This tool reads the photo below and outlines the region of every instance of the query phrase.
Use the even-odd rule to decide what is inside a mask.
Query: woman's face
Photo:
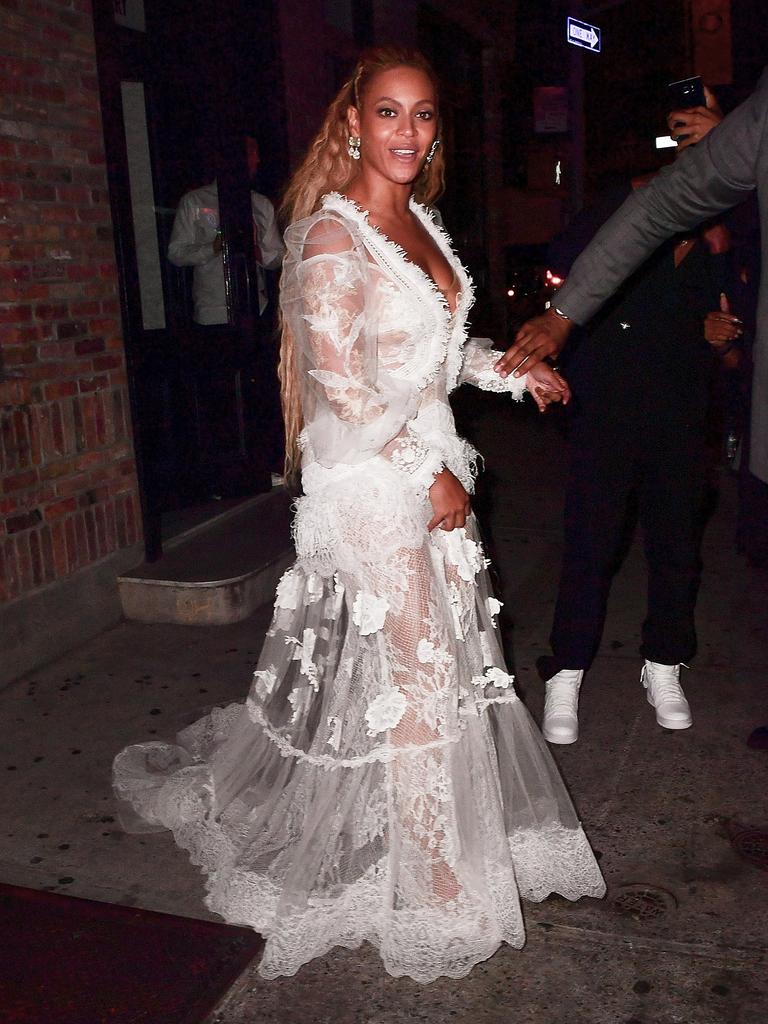
[[[350,134],[360,137],[361,169],[370,170],[397,184],[408,184],[415,180],[421,170],[437,132],[437,101],[434,88],[428,75],[419,69],[402,66],[379,72],[372,77],[360,99],[361,109],[350,107],[348,113]]]

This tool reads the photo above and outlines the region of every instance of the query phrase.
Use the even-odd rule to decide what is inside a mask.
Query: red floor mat
[[[236,978],[263,947],[263,940],[251,930],[0,884],[0,1022],[7,1024],[200,1024]]]

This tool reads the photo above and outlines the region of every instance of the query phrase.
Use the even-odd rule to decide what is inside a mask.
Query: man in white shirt
[[[180,201],[176,213],[167,254],[174,266],[193,266],[193,319],[197,324],[206,325],[227,324],[228,316],[219,215],[218,187],[215,179],[211,184],[187,192]],[[259,314],[264,314],[268,301],[265,270],[279,268],[284,252],[283,244],[276,222],[274,207],[267,197],[255,191],[251,191],[251,200],[258,279]],[[248,168],[252,181],[259,163],[258,147],[254,139],[248,138]]]

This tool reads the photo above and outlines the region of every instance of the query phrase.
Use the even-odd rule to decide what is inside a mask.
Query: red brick
[[[9,599],[17,596],[19,589],[19,577],[15,546],[11,540],[5,540],[2,546],[4,566],[5,568],[3,577],[6,584],[8,597]]]
[[[64,233],[64,227],[56,224],[41,224],[27,223],[23,225],[23,237],[28,241],[52,242],[60,240]]]
[[[119,368],[123,366],[123,359],[121,355],[117,355],[109,354],[110,355],[96,356],[93,361],[93,368],[97,371],[115,369]]]
[[[18,460],[19,466],[28,467],[31,463],[31,448],[29,430],[29,409],[25,410],[15,410],[13,414],[14,424],[14,430],[17,446]]]
[[[16,241],[23,238],[25,234],[24,225],[16,223],[0,223],[0,242],[7,241]],[[13,249],[9,250],[10,258],[14,258],[12,255]]]
[[[38,174],[39,178],[55,185],[68,184],[72,182],[73,175],[72,170],[69,166],[58,164],[47,164],[45,165],[38,165]]]
[[[83,336],[86,332],[86,324],[82,321],[65,321],[57,324],[56,329],[56,334],[58,338],[65,339]]]
[[[45,573],[42,559],[40,542],[38,533],[33,531],[29,534],[28,541],[31,561],[32,575],[32,582],[34,587],[38,587],[42,585],[45,577]]]
[[[71,517],[64,521],[68,570],[73,573],[79,566],[77,541],[74,521]]]
[[[75,497],[69,496],[53,503],[47,506],[43,511],[45,519],[49,522],[62,517],[76,510],[77,506],[77,501]]]
[[[38,182],[24,182],[20,189],[20,194],[25,200],[44,203],[56,201],[56,190],[54,186],[50,184]]]
[[[78,382],[79,389],[81,393],[97,391],[109,386],[109,378],[105,375],[97,375],[99,376],[86,377],[80,378]]]
[[[76,476],[68,476],[57,481],[55,488],[56,493],[55,498],[62,499],[75,496],[79,506],[82,502],[81,499],[83,490],[87,484],[87,478],[83,473]]]
[[[76,394],[78,389],[76,382],[68,380],[45,385],[44,392],[46,401],[51,401],[65,397],[69,397]]]
[[[44,582],[50,582],[54,580],[56,574],[54,553],[50,526],[43,525],[39,532],[41,548],[41,555],[43,567]]]
[[[38,479],[36,470],[27,470],[26,472],[20,473],[5,477],[2,482],[2,489],[5,494],[31,487]]]
[[[17,153],[19,158],[44,163],[50,163],[53,155],[51,147],[45,143],[39,141],[21,140],[17,144]]]
[[[59,520],[51,524],[50,530],[53,553],[55,573],[58,578],[64,578],[68,572],[68,563],[66,547],[66,542],[65,525],[63,521]]]
[[[61,184],[56,188],[58,201],[78,205],[84,205],[89,204],[92,200],[92,190],[83,185],[69,184]]]
[[[22,198],[22,188],[18,183],[10,181],[0,181],[0,201],[18,200]]]
[[[86,470],[103,463],[105,458],[104,453],[97,451],[89,451],[78,456],[76,464],[79,470]],[[114,468],[110,466],[108,470],[110,476],[114,476]]]
[[[30,320],[32,316],[32,307],[28,305],[2,305],[0,308],[0,322],[9,323],[20,323]]]
[[[0,264],[0,282],[7,283],[19,283],[29,281],[32,276],[32,268],[28,265],[8,265]]]
[[[20,335],[22,340],[27,343],[33,343],[39,346],[43,342],[51,340],[53,334],[51,322],[37,322],[32,324],[22,326],[20,329]]]
[[[58,458],[48,462],[41,470],[40,475],[42,480],[55,480],[71,476],[77,472],[77,467],[74,459],[60,459]]]
[[[31,94],[34,99],[41,100],[47,103],[58,104],[64,103],[67,98],[66,93],[61,85],[43,82],[38,82],[32,81],[30,84]]]
[[[32,269],[33,277],[37,280],[49,281],[54,282],[66,279],[66,268],[61,262],[53,261],[37,262]]]
[[[81,340],[75,342],[75,353],[78,355],[88,355],[103,352],[105,347],[105,343],[103,337],[92,337]]]
[[[40,524],[42,517],[39,509],[36,508],[29,511],[16,514],[7,518],[5,523],[7,534],[13,534],[36,528]]]
[[[19,587],[21,593],[32,589],[33,585],[32,563],[29,546],[29,541],[28,534],[21,534],[12,539],[15,546],[18,570],[19,574]]]
[[[35,362],[37,361],[37,350],[34,346],[22,347],[10,347],[6,346],[3,350],[4,361],[8,367],[13,367]]]
[[[36,318],[40,320],[62,320],[68,316],[68,308],[66,304],[58,303],[60,304],[40,304],[35,306],[34,313]]]
[[[95,265],[70,264],[67,269],[67,275],[70,280],[82,281],[94,279],[98,276],[98,269]],[[68,233],[75,231],[82,233],[83,231],[87,232],[91,229],[81,226],[72,226],[67,228]]]
[[[107,545],[108,551],[116,550],[117,546],[117,533],[114,501],[110,501],[104,506],[105,514],[105,521]]]
[[[49,285],[42,283],[35,283],[21,282],[23,283],[7,284],[0,288],[0,302],[10,301],[10,302],[22,300],[28,302],[37,299],[44,299],[49,297]]]

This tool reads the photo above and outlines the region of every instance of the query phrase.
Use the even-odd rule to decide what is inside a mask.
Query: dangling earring
[[[359,137],[355,136],[350,136],[348,140],[348,152],[350,157],[355,160],[360,160],[360,149],[361,141]]]
[[[426,163],[430,164],[432,161],[439,145],[440,145],[440,139],[435,139],[432,144],[428,154],[426,158]]]

